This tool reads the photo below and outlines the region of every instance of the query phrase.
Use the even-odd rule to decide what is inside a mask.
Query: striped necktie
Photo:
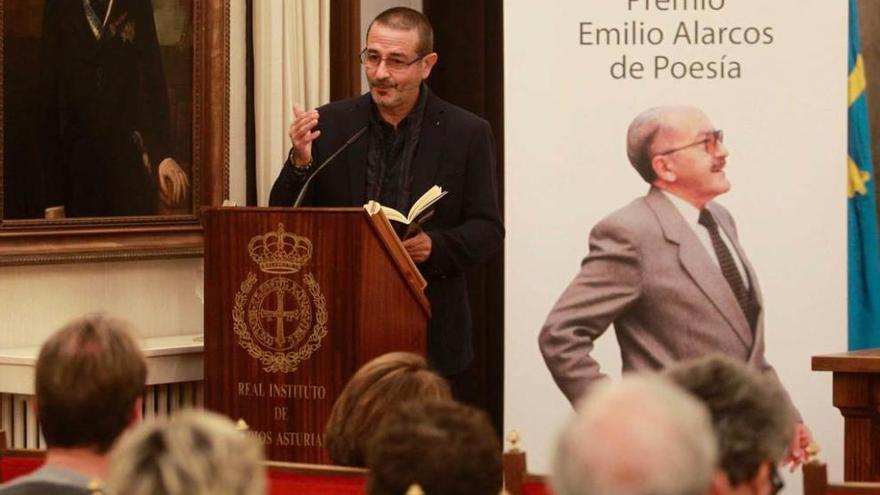
[[[739,305],[748,319],[752,313],[749,301],[749,293],[745,286],[743,279],[737,266],[732,254],[721,237],[716,221],[710,212],[706,209],[701,209],[698,222],[708,230],[713,247],[723,275],[734,294]]]

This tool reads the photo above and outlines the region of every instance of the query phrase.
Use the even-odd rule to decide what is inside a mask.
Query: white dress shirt
[[[720,270],[720,266],[708,229],[699,223],[700,210],[685,200],[675,195],[664,190],[663,192],[676,208],[685,220],[685,223],[692,229],[711,258]],[[749,279],[742,263],[735,248],[720,224],[718,229],[721,237],[731,254],[742,279],[746,289],[750,289]]]

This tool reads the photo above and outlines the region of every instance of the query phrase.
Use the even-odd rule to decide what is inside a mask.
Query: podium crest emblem
[[[312,244],[309,239],[286,231],[283,224],[279,223],[277,229],[252,238],[248,245],[249,255],[261,272],[270,277],[257,286],[259,278],[254,271],[249,272],[236,294],[233,309],[233,327],[239,343],[251,357],[260,361],[264,371],[271,373],[292,373],[320,347],[322,340],[327,334],[327,319],[326,301],[313,274],[303,270],[312,256]]]

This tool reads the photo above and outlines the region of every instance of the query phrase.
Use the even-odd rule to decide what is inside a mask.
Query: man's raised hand
[[[319,115],[317,110],[304,111],[297,103],[293,106],[294,119],[289,128],[289,135],[293,149],[293,165],[299,167],[304,167],[309,165],[312,161],[312,142],[320,136],[321,130],[314,130],[319,120]]]

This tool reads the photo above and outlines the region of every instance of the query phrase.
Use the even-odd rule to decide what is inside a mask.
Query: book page
[[[384,212],[385,216],[390,220],[406,224],[411,222],[403,214],[396,210],[387,206],[383,206],[375,200],[370,200],[364,207],[367,212],[371,215],[374,215],[380,211]]]
[[[407,217],[408,221],[410,222],[421,214],[425,210],[433,205],[437,201],[445,195],[446,195],[448,191],[443,191],[438,185],[434,185],[425,192],[412,206]]]
[[[404,216],[403,214],[396,210],[385,206],[381,206],[381,210],[384,212],[386,217],[390,220],[406,224],[410,223],[409,219]]]

